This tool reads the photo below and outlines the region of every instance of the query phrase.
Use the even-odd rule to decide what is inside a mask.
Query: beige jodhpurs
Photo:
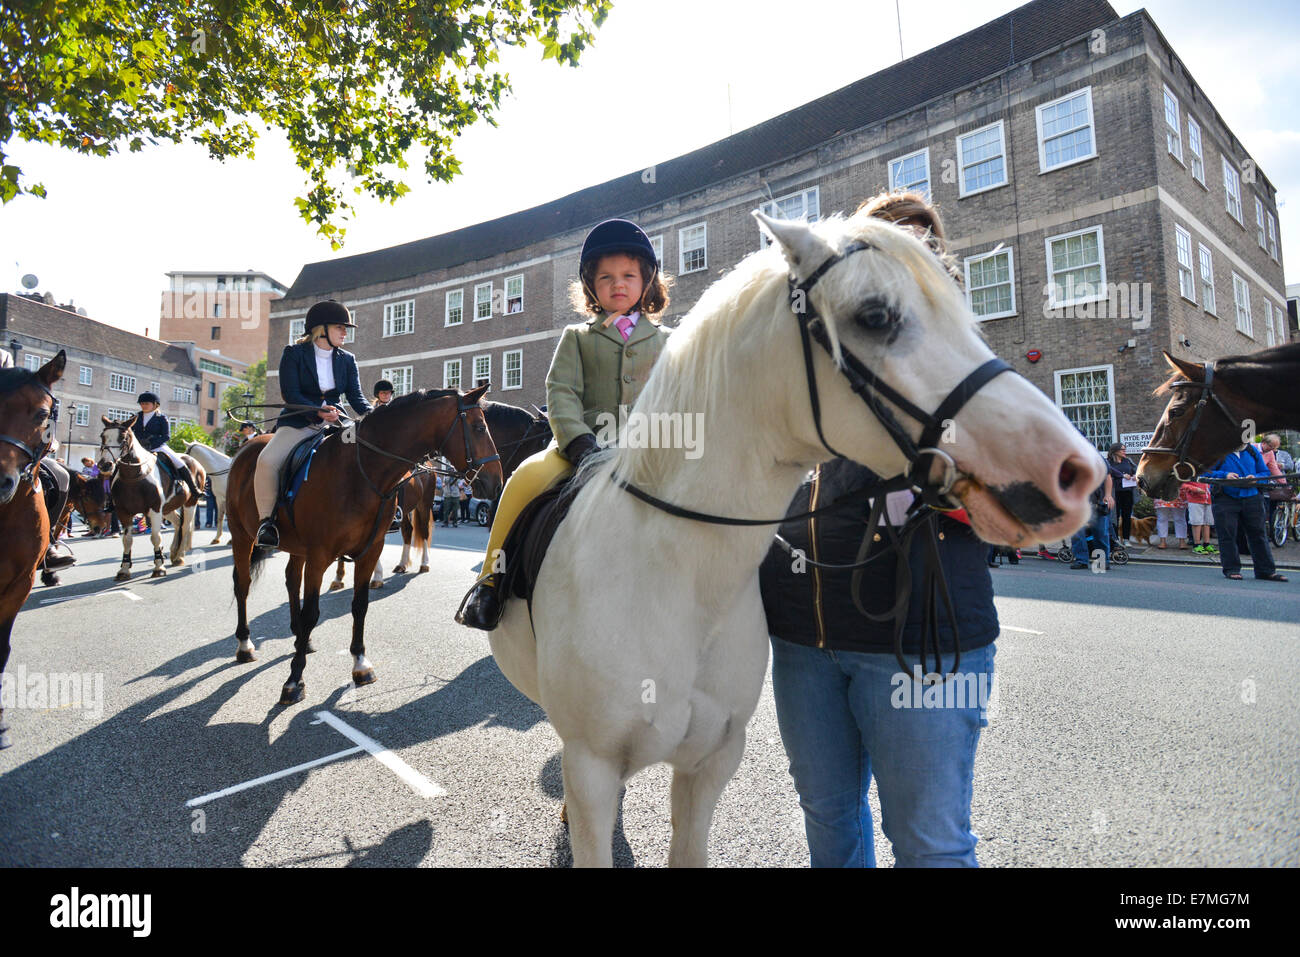
[[[282,465],[296,444],[303,439],[319,430],[324,426],[308,427],[293,427],[279,426],[260,453],[256,465],[254,479],[254,494],[260,521],[272,517],[275,507]]]

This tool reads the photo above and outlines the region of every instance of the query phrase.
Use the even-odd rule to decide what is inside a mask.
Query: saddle
[[[521,598],[528,602],[531,611],[531,602],[538,574],[555,533],[567,515],[574,500],[588,480],[569,478],[541,493],[522,510],[506,537],[503,548],[506,559],[502,583],[503,595]]]
[[[280,473],[279,492],[277,500],[277,508],[283,507],[292,522],[293,518],[293,503],[301,487],[308,479],[311,464],[316,452],[332,430],[322,430],[305,438],[295,445],[287,457]]]

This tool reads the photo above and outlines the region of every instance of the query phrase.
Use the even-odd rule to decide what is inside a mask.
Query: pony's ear
[[[820,237],[804,222],[775,219],[755,210],[752,214],[766,234],[780,246],[792,274],[802,280],[834,253],[833,248]]]
[[[51,386],[62,377],[66,364],[66,354],[64,350],[60,350],[52,359],[38,370],[36,375],[47,387]]]
[[[1191,381],[1204,381],[1204,365],[1180,359],[1171,355],[1167,351],[1163,351],[1164,358],[1173,371],[1182,375]]]
[[[115,424],[114,420],[110,420],[107,415],[101,415],[101,419],[104,426],[107,427],[111,426]]]
[[[490,383],[484,383],[484,384],[464,394],[465,399],[470,403],[477,404],[488,391],[490,387]]]

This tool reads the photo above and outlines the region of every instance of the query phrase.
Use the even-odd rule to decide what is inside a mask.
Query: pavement
[[[36,587],[16,622],[9,673],[24,678],[25,701],[6,710],[15,745],[0,753],[0,866],[566,866],[571,860],[561,807],[560,742],[542,710],[516,691],[497,670],[484,635],[455,625],[451,616],[481,560],[485,528],[436,529],[430,574],[391,576],[401,545],[390,535],[383,559],[390,578],[372,597],[366,623],[367,651],[380,680],[359,690],[348,682],[351,590],[324,596],[303,704],[278,706],[291,651],[280,554],[250,594],[249,612],[259,660],[236,665],[229,549],[201,531],[189,564],[152,581],[146,560],[126,586],[111,583],[121,555],[118,540],[73,539],[79,561],[55,588]],[[1101,572],[1072,571],[1064,564],[1031,559],[991,571],[1002,630],[997,643],[997,688],[977,753],[972,818],[983,866],[1300,866],[1300,706],[1300,583],[1232,582],[1198,564],[1135,562]],[[709,846],[710,863],[722,866],[807,866],[802,818],[777,726],[769,674],[747,731],[745,758],[718,806]],[[619,866],[662,866],[670,837],[667,767],[654,767],[629,780],[613,840]],[[38,696],[43,680],[74,674],[84,677],[81,701]],[[874,785],[870,796],[879,862],[893,863]],[[148,557],[148,543],[136,540],[136,559]]]

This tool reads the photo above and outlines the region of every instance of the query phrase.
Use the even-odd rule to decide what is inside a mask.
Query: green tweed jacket
[[[603,316],[566,326],[557,346],[546,381],[549,419],[560,451],[582,434],[597,434],[599,414],[607,413],[617,418],[620,404],[631,407],[640,393],[670,334],[670,330],[657,324],[642,314],[626,344],[615,325],[602,329]]]

